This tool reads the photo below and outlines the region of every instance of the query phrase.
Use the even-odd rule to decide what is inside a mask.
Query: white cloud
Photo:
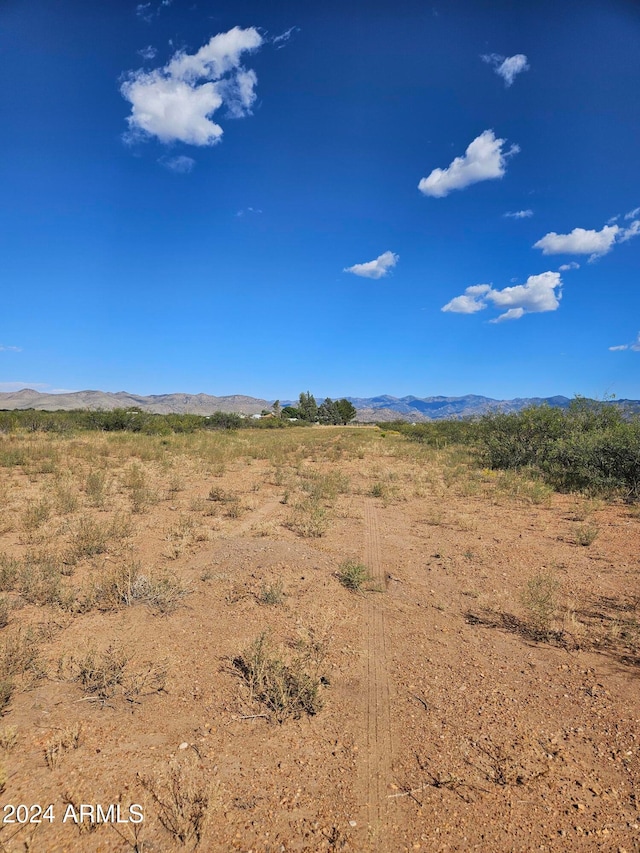
[[[603,226],[601,231],[576,228],[568,234],[558,234],[554,232],[550,232],[534,244],[534,248],[540,248],[544,255],[559,254],[588,254],[594,258],[602,256],[611,250],[620,229],[617,225]]]
[[[633,219],[639,215],[640,213],[640,207],[638,207],[634,209],[625,214],[624,219],[625,217],[625,220]]]
[[[357,264],[343,270],[345,272],[349,272],[358,276],[376,279],[386,276],[396,265],[399,259],[398,255],[390,251],[386,251],[373,261]]]
[[[481,284],[467,287],[464,294],[454,298],[441,309],[444,312],[471,314],[482,310],[487,307],[484,299],[487,293],[492,290],[491,285],[487,284]]]
[[[610,351],[620,351],[629,350],[637,352],[640,352],[640,332],[639,332],[634,342],[627,344],[608,347]]]
[[[19,352],[23,351],[21,347],[6,345],[0,345],[0,352],[4,351],[15,352]]]
[[[524,284],[496,290],[489,284],[476,285],[466,288],[464,294],[453,299],[440,310],[446,312],[470,314],[486,309],[491,304],[500,309],[508,309],[490,322],[500,322],[522,318],[525,314],[555,311],[560,305],[562,280],[559,273],[548,271],[541,274],[530,276]]]
[[[231,118],[249,114],[256,97],[254,90],[257,82],[256,73],[241,66],[242,54],[256,50],[264,41],[255,28],[243,29],[236,27],[229,31],[216,35],[193,55],[179,50],[164,67],[147,72],[141,69],[131,73],[121,87],[122,96],[132,104],[132,111],[128,119],[130,140],[141,138],[157,137],[163,144],[177,141],[200,146],[213,145],[222,137],[223,129],[210,118],[224,103]]]
[[[530,209],[525,209],[527,210],[522,210],[514,212],[508,212],[504,214],[504,217],[509,218],[519,219],[528,218],[533,215],[533,211]]]
[[[137,51],[138,54],[145,60],[150,60],[154,59],[157,54],[157,49],[150,45]]]
[[[640,220],[635,220],[631,222],[629,227],[621,231],[618,237],[618,242],[625,242],[635,236],[638,236],[640,233]]]
[[[137,4],[135,9],[136,15],[141,18],[147,22],[151,21],[153,17],[152,6],[151,2]]]
[[[481,56],[483,61],[493,66],[496,74],[504,79],[506,87],[510,87],[513,83],[516,76],[520,73],[529,69],[528,61],[526,56],[522,54],[518,54],[510,57],[506,57],[496,54],[490,54]]]
[[[640,218],[632,221],[627,228],[622,228],[618,225],[605,225],[601,230],[576,228],[568,234],[558,234],[554,232],[550,232],[534,244],[534,248],[540,248],[545,255],[558,254],[588,254],[590,263],[609,252],[616,243],[623,243],[636,236],[640,235]]]
[[[245,209],[241,209],[236,212],[236,217],[244,217],[245,213],[256,214],[261,214],[263,213],[262,209],[256,208],[250,206]]]
[[[296,26],[292,26],[287,30],[271,39],[272,44],[276,46],[280,50],[292,36],[294,34],[300,30],[300,28]]]
[[[470,143],[463,157],[456,157],[446,169],[437,168],[419,182],[418,188],[423,194],[434,197],[443,197],[453,190],[460,189],[478,182],[502,177],[506,170],[506,158],[520,151],[518,145],[512,145],[509,151],[503,152],[502,147],[507,140],[495,138],[493,130],[486,130]]]
[[[148,23],[152,21],[154,17],[158,16],[162,8],[170,6],[173,0],[161,0],[156,9],[153,8],[152,2],[141,3],[137,4],[135,9],[136,15]]]
[[[179,155],[171,158],[162,157],[157,161],[166,168],[174,172],[181,174],[187,174],[191,172],[196,162],[193,158],[183,155]]]
[[[576,262],[571,262],[564,264],[560,265],[559,271],[568,271],[578,269],[580,268],[580,264]]]

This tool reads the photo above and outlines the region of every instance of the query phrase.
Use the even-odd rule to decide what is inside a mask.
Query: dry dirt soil
[[[0,435],[0,849],[10,851],[239,851],[261,853],[304,851],[640,851],[640,547],[640,515],[634,507],[554,494],[542,483],[482,469],[465,448],[431,449],[374,428],[297,429],[163,437],[108,434]]]

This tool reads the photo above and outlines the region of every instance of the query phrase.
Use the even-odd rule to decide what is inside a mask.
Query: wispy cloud
[[[633,219],[639,216],[640,214],[640,207],[638,207],[634,209],[625,214],[624,219],[627,220]]]
[[[505,87],[510,87],[518,74],[529,69],[528,59],[526,55],[518,54],[508,57],[493,53],[481,57],[484,62],[493,66],[495,73],[499,75],[505,82]]]
[[[619,351],[630,350],[636,352],[640,352],[640,331],[633,343],[620,345],[608,347],[610,351]]]
[[[278,49],[282,49],[285,45],[294,34],[300,31],[300,28],[296,26],[293,26],[288,29],[279,35],[275,36],[271,38],[271,43]]]
[[[589,263],[610,252],[616,243],[623,243],[640,234],[640,219],[632,221],[628,227],[624,228],[616,224],[606,225],[599,231],[592,229],[574,228],[569,234],[559,234],[551,231],[535,243],[533,247],[541,249],[544,255],[562,254],[589,255]]]
[[[239,218],[245,216],[245,214],[261,214],[263,213],[262,209],[256,208],[250,206],[243,209],[238,210],[235,216]]]
[[[159,158],[158,162],[166,168],[176,173],[183,174],[187,174],[191,172],[195,165],[196,161],[192,158],[185,155],[179,155],[171,158],[163,157]]]
[[[152,21],[154,17],[158,16],[162,10],[172,4],[173,0],[161,0],[155,7],[152,2],[138,3],[135,8],[136,15],[143,20],[148,23]]]
[[[5,345],[0,344],[0,352],[4,351],[9,352],[21,352],[22,348],[17,346]]]
[[[519,219],[528,218],[533,215],[533,211],[530,209],[525,209],[527,210],[522,210],[514,212],[508,212],[504,214],[504,217],[509,218]]]
[[[524,284],[507,287],[501,290],[495,290],[491,284],[474,285],[467,288],[463,294],[454,298],[440,309],[444,312],[471,314],[484,310],[491,304],[498,309],[507,310],[489,322],[494,323],[518,319],[526,314],[556,311],[560,304],[562,280],[558,272],[547,271],[541,274],[530,276]]]
[[[570,263],[563,264],[558,267],[559,271],[568,271],[578,269],[580,268],[580,264],[576,262],[568,262]]]
[[[157,49],[150,45],[137,51],[138,54],[145,60],[149,61],[155,58],[157,54]]]
[[[359,276],[375,279],[379,279],[386,276],[396,265],[399,259],[398,255],[390,251],[386,251],[374,260],[367,262],[354,265],[343,270],[345,272],[349,272]]]
[[[141,69],[131,72],[121,87],[122,96],[132,104],[131,114],[127,119],[129,126],[128,141],[142,140],[154,137],[166,144],[178,141],[197,146],[208,146],[219,142],[223,134],[222,128],[210,118],[222,105],[226,107],[228,115],[235,118],[248,115],[256,98],[255,90],[257,79],[254,71],[243,68],[241,61],[243,54],[256,51],[264,40],[255,28],[243,29],[236,27],[213,37],[193,55],[179,50],[165,66],[151,71]]]
[[[460,157],[456,157],[446,169],[437,168],[419,182],[418,188],[425,195],[435,197],[444,197],[454,190],[462,189],[472,184],[487,180],[500,178],[505,174],[507,158],[519,152],[519,146],[514,144],[508,151],[503,152],[502,148],[507,140],[496,138],[492,129],[484,131],[469,144],[464,155]]]

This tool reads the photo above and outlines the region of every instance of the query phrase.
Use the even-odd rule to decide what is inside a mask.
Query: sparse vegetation
[[[337,574],[338,579],[343,586],[350,590],[355,591],[361,590],[363,584],[370,580],[370,577],[367,568],[362,564],[352,561],[346,561],[341,564]]]
[[[205,774],[190,762],[173,760],[165,770],[150,776],[142,775],[138,777],[143,787],[150,795],[157,809],[160,822],[173,839],[183,845],[193,841],[197,847],[202,839],[209,815],[212,786]]]
[[[77,749],[80,743],[82,732],[82,728],[81,724],[77,723],[54,734],[46,743],[44,749],[44,756],[46,765],[52,770],[56,767],[66,751],[73,749]]]
[[[249,687],[251,696],[265,705],[279,722],[283,722],[287,717],[300,717],[302,713],[314,715],[322,708],[321,689],[321,678],[317,672],[318,663],[309,671],[310,658],[306,652],[291,657],[288,662],[284,660],[282,654],[272,648],[267,635],[263,633],[240,655],[233,660],[234,665]]]
[[[590,546],[598,536],[600,532],[599,528],[596,524],[590,523],[579,525],[575,527],[575,538],[576,544],[586,547]]]
[[[546,573],[539,573],[529,580],[521,598],[527,614],[528,620],[533,636],[538,639],[546,640],[552,632],[554,619],[557,613],[558,605],[557,596],[559,588],[559,583],[553,575]]]
[[[279,605],[284,601],[284,589],[281,581],[278,581],[271,584],[264,584],[261,589],[258,599],[259,603],[272,606]]]

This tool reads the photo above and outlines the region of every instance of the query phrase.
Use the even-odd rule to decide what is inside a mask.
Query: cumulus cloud
[[[533,215],[533,211],[530,209],[525,209],[527,210],[522,210],[514,212],[508,212],[504,214],[504,217],[509,218],[519,219],[528,218]]]
[[[399,259],[398,255],[390,251],[386,251],[374,260],[368,262],[357,264],[343,270],[345,272],[349,272],[359,276],[375,279],[379,279],[386,276],[396,265]]]
[[[157,54],[157,49],[150,45],[137,51],[138,54],[145,60],[150,60],[154,59]]]
[[[554,311],[559,307],[562,282],[560,273],[548,271],[537,275],[530,276],[524,284],[507,287],[501,290],[496,290],[489,284],[481,284],[468,287],[463,294],[454,298],[441,309],[444,312],[469,314],[476,313],[492,305],[497,308],[506,310],[490,322],[494,323],[518,319],[527,314]]]
[[[456,157],[446,169],[437,168],[419,182],[418,188],[423,194],[434,197],[443,197],[453,190],[460,189],[481,181],[500,178],[506,173],[506,159],[519,151],[519,146],[513,144],[509,151],[503,152],[502,147],[507,140],[495,138],[493,130],[484,131],[469,144],[464,155],[460,157]]]
[[[550,232],[534,244],[534,248],[540,248],[545,255],[560,254],[566,254],[589,255],[589,263],[610,252],[615,243],[622,243],[640,234],[640,219],[632,221],[628,227],[623,228],[618,225],[606,225],[599,231],[592,229],[575,228],[568,234],[559,234],[555,232]]]
[[[130,73],[121,87],[122,96],[131,103],[132,111],[127,120],[129,125],[129,140],[155,137],[164,143],[180,142],[200,146],[213,145],[221,139],[224,130],[210,118],[224,103],[229,116],[236,118],[250,114],[255,98],[256,74],[241,65],[242,55],[256,50],[264,41],[255,28],[243,29],[236,27],[229,31],[214,36],[193,55],[179,50],[164,67],[150,71],[138,70]]]
[[[596,258],[610,251],[620,230],[619,225],[603,226],[600,231],[575,228],[568,234],[558,234],[554,232],[550,232],[534,244],[534,248],[540,248],[545,255],[560,254],[586,254]]]
[[[640,352],[640,331],[633,343],[620,345],[608,347],[610,351],[620,351],[629,350],[637,352]]]
[[[179,155],[171,158],[163,157],[158,160],[159,163],[171,171],[181,174],[189,174],[193,169],[196,162],[193,158],[183,155]]]
[[[568,262],[570,263],[560,265],[559,271],[568,271],[578,269],[580,268],[580,264],[576,262]]]
[[[529,69],[528,61],[526,55],[519,54],[509,57],[505,57],[498,54],[488,54],[481,57],[483,61],[493,66],[496,74],[503,78],[506,87],[510,87],[518,74]]]

